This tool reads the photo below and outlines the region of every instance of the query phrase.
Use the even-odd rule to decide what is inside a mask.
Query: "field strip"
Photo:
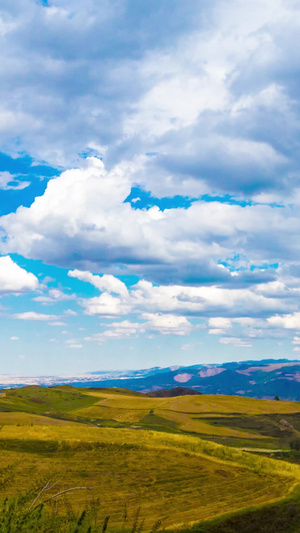
[[[21,440],[54,441],[70,443],[70,445],[80,442],[95,443],[104,443],[114,445],[134,445],[138,447],[169,448],[206,457],[218,462],[229,464],[236,467],[248,469],[258,473],[270,476],[289,477],[300,481],[300,466],[256,455],[238,449],[225,446],[190,436],[174,434],[169,434],[152,431],[121,429],[114,429],[108,428],[102,429],[89,427],[78,436],[78,428],[69,426],[62,427],[58,426],[53,427],[40,426],[36,428],[25,426],[21,428],[14,426],[4,426],[0,433],[1,441],[14,439]]]

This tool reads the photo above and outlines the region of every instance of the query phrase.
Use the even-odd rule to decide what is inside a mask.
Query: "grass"
[[[171,529],[170,533],[208,533],[299,533],[300,515],[300,495],[298,489],[293,495],[278,502],[260,507],[255,507],[244,510],[237,513],[229,513],[228,515],[215,519],[197,524],[190,528]]]
[[[75,422],[62,419],[53,418],[49,416],[37,415],[29,413],[19,412],[0,412],[0,427],[5,425],[28,426],[46,426],[57,425],[61,426],[78,424]]]
[[[111,420],[123,427],[138,426],[144,426],[145,419],[151,424],[147,427],[170,432],[197,434],[227,444],[248,447],[259,447],[278,448],[287,447],[291,436],[296,436],[300,430],[300,412],[299,405],[293,402],[269,401],[237,397],[204,395],[200,396],[184,396],[172,398],[154,398],[144,397],[140,394],[131,396],[128,391],[123,396],[120,390],[116,392],[112,389],[102,390],[86,392],[97,397],[97,401],[91,406],[77,409],[73,414],[87,420],[93,420],[98,422]],[[146,418],[151,412],[164,423],[154,425]],[[290,431],[279,423],[283,418],[293,425],[294,429]]]
[[[38,414],[44,414],[53,415],[58,414],[62,415],[71,412],[79,407],[86,407],[95,403],[95,398],[84,394],[72,387],[56,387],[50,388],[35,386],[30,386],[17,389],[6,390],[5,397],[0,398],[0,410],[5,412],[14,411]]]
[[[3,496],[13,497],[39,482],[39,478],[57,480],[64,473],[59,487],[87,486],[93,490],[86,492],[82,491],[72,496],[72,505],[79,511],[95,498],[99,498],[104,514],[109,512],[113,524],[119,527],[122,521],[122,511],[125,500],[131,513],[140,505],[147,525],[164,516],[168,525],[204,520],[226,512],[242,508],[251,504],[261,504],[284,496],[300,478],[300,470],[298,465],[284,463],[245,453],[191,437],[139,430],[85,428],[84,435],[74,426],[31,427],[5,426],[0,433],[1,468],[10,472],[11,480],[2,487]]]
[[[277,460],[259,453],[260,449],[277,449],[300,432],[300,409],[298,403],[218,396],[184,396],[172,398],[152,398],[120,389],[100,390],[75,389],[68,387],[28,387],[6,391],[0,398],[0,484],[2,497],[14,498],[36,493],[47,480],[57,481],[60,490],[78,486],[87,488],[58,499],[55,508],[57,524],[54,529],[49,517],[53,504],[45,505],[45,529],[35,531],[75,531],[87,533],[89,527],[97,527],[85,519],[83,530],[75,523],[83,511],[88,511],[97,502],[97,514],[101,528],[106,516],[110,515],[110,528],[123,528],[125,502],[132,524],[139,506],[144,521],[133,533],[150,530],[154,523],[165,517],[164,526],[188,528],[195,522],[195,531],[216,532],[246,531],[244,524],[253,511],[248,506],[260,506],[268,512],[270,502],[286,516],[289,498],[296,502],[293,491],[300,482],[299,456],[282,452]],[[246,453],[237,448],[249,448],[258,453]]]
[[[195,434],[222,443],[246,447],[277,448],[287,447],[291,437],[299,436],[300,428],[300,410],[298,404],[292,402],[268,401],[239,397],[203,395],[199,396],[185,396],[169,398],[152,398],[124,389],[79,389],[69,386],[53,387],[49,388],[34,386],[5,391],[5,396],[0,398],[0,425],[2,415],[9,412],[23,412],[46,416],[67,421],[74,421],[106,427],[118,427],[122,428],[139,427],[174,433]],[[283,427],[280,423],[283,417],[290,426]],[[292,432],[287,428],[293,427]]]

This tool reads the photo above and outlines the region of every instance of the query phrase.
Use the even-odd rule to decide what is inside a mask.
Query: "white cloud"
[[[185,335],[189,334],[192,328],[192,324],[184,317],[170,314],[163,314],[157,313],[153,314],[149,313],[143,313],[142,317],[148,321],[143,325],[147,330],[159,333],[165,335],[173,334],[174,335]]]
[[[3,256],[5,257],[0,257],[0,293],[20,293],[24,292],[33,291],[37,289],[39,284],[37,278],[33,274],[28,272],[24,269],[20,267],[8,256]]]
[[[74,299],[77,297],[73,294],[67,294],[63,292],[59,289],[53,288],[54,289],[49,289],[48,294],[49,295],[38,296],[32,299],[35,301],[41,303],[42,305],[46,305],[53,304],[57,302],[65,301]]]
[[[107,293],[103,293],[98,297],[87,299],[83,299],[81,302],[85,309],[86,314],[91,315],[108,316],[123,315],[129,313],[131,309],[129,303],[125,302],[120,298],[115,297]]]
[[[209,327],[216,328],[224,329],[228,329],[231,328],[231,323],[230,319],[223,317],[212,317],[214,318],[209,318],[208,325],[209,323]]]
[[[15,336],[13,336],[9,338],[11,339],[9,340],[15,341],[19,340],[19,337]]]
[[[0,223],[7,236],[1,246],[4,251],[14,252],[60,265],[84,267],[70,271],[69,276],[91,283],[100,290],[109,295],[89,303],[97,308],[108,316],[119,314],[120,303],[115,295],[124,303],[129,294],[125,284],[111,274],[93,275],[86,268],[98,270],[113,269],[115,264],[124,264],[130,273],[142,273],[162,283],[179,283],[183,279],[188,286],[188,276],[195,283],[207,280],[214,284],[226,283],[236,287],[246,279],[248,283],[258,277],[263,278],[264,273],[248,271],[251,263],[278,261],[278,255],[287,261],[289,256],[300,259],[300,251],[295,236],[300,230],[300,219],[295,219],[295,212],[289,207],[282,209],[258,205],[244,207],[216,202],[195,202],[187,209],[172,209],[161,211],[156,207],[148,210],[136,210],[124,201],[129,193],[133,178],[132,165],[122,164],[107,172],[102,162],[94,158],[87,160],[84,168],[64,172],[57,178],[50,181],[44,195],[36,199],[30,208],[20,207],[17,212],[0,218]],[[232,307],[235,300],[244,298],[246,309],[253,307],[276,310],[277,305],[283,310],[285,306],[283,296],[289,297],[292,293],[284,288],[280,280],[272,284],[265,283],[262,288],[243,289],[232,291],[217,287],[202,287],[198,293],[200,299],[209,300],[212,306],[221,300],[225,308]],[[36,297],[42,304],[74,297],[51,288],[49,295]],[[235,276],[229,268],[220,268],[219,261],[232,261]],[[135,292],[136,297],[144,288],[140,285]],[[233,260],[227,258],[236,256],[235,250],[239,250],[239,256]],[[222,291],[226,291],[226,299],[221,297]],[[270,275],[266,270],[265,277]]]
[[[69,276],[92,284],[101,294],[80,301],[87,315],[121,318],[132,312],[138,318],[108,328],[107,336],[157,332],[183,335],[190,330],[189,316],[208,318],[209,334],[224,336],[224,343],[235,344],[268,334],[276,336],[299,329],[300,205],[298,132],[299,96],[294,86],[300,58],[294,52],[299,29],[299,5],[281,0],[255,0],[251,6],[241,0],[201,2],[194,1],[188,10],[178,3],[166,0],[158,11],[150,1],[133,16],[129,4],[124,0],[120,14],[118,2],[65,2],[63,7],[53,4],[46,8],[37,2],[26,1],[16,4],[7,1],[1,8],[0,93],[0,147],[15,155],[20,151],[39,159],[69,167],[78,162],[78,153],[93,153],[104,157],[105,164],[95,157],[80,163],[81,168],[68,170],[49,182],[45,193],[28,208],[20,206],[16,212],[0,218],[2,253],[15,253],[70,269]],[[196,197],[206,193],[213,199],[228,193],[227,201],[195,201],[185,209],[135,209],[125,200],[137,184],[158,197],[180,194]],[[38,279],[19,267],[7,256],[0,259],[0,294],[15,293],[38,289]],[[74,297],[56,288],[38,295],[33,299],[42,304],[57,303]],[[0,188],[20,188],[26,185],[17,175],[1,172]],[[115,274],[139,275],[141,281],[129,289]],[[46,313],[20,313],[24,320],[48,320]],[[52,325],[63,325],[60,317],[48,319]],[[262,204],[247,203],[250,196]],[[111,48],[111,34],[116,44]]]
[[[83,345],[81,344],[69,344],[68,347],[72,349],[82,349],[83,347]]]
[[[73,270],[75,271],[69,271],[68,274],[71,277],[76,278],[83,281],[88,282],[93,285],[102,292],[103,291],[110,293],[114,293],[125,297],[128,295],[128,291],[126,285],[121,281],[117,278],[111,275],[101,275],[103,276],[94,275],[87,271]]]
[[[277,307],[278,301],[270,299],[265,299],[248,289],[232,289],[220,288],[216,286],[204,286],[196,287],[179,285],[161,286],[155,286],[148,282],[144,281],[139,281],[133,288],[131,292],[133,307],[137,309],[149,309],[158,310],[162,312],[174,312],[174,311],[198,315],[206,315],[217,310],[225,309],[227,313],[233,313],[239,316],[242,313],[251,312],[251,310],[256,313],[260,310],[270,310]],[[229,323],[229,318],[225,322],[227,327]]]
[[[227,332],[227,330],[231,328],[232,327],[232,323],[231,322],[228,318],[222,317],[212,317],[214,318],[209,318],[208,322],[209,330],[209,334],[216,335],[221,335]]]
[[[287,141],[297,133],[297,93],[293,88],[298,66],[298,56],[294,54],[294,43],[299,31],[299,7],[296,2],[257,0],[250,6],[242,0],[201,2],[190,0],[188,10],[179,2],[165,1],[158,11],[152,2],[147,2],[132,15],[130,0],[123,0],[121,12],[119,2],[66,2],[63,8],[53,4],[45,8],[42,3],[25,0],[16,9],[9,1],[2,7],[1,32],[0,142],[13,153],[18,150],[32,154],[35,158],[69,166],[73,164],[79,153],[97,153],[114,163],[149,152],[158,154],[156,172],[146,171],[147,189],[161,194],[168,189],[172,195],[187,190],[186,186],[202,189],[205,181],[207,191],[226,188],[239,191],[251,178],[253,189],[249,194],[264,192],[269,194],[271,180],[293,183],[280,173],[281,163],[289,158],[297,162],[297,150]],[[186,161],[169,173],[169,163],[178,157]],[[213,172],[214,165],[219,164],[218,172]],[[11,140],[18,139],[18,148]],[[219,158],[213,157],[218,149]],[[198,157],[201,165],[194,164]],[[114,47],[110,42],[114,35]]]
[[[124,321],[111,323],[105,326],[108,328],[101,333],[97,333],[92,335],[85,338],[85,340],[90,341],[96,342],[100,344],[105,341],[111,339],[125,339],[133,336],[137,336],[139,333],[143,333],[145,330],[143,325],[137,322],[135,323],[125,320]]]
[[[170,335],[180,335],[178,336],[188,335],[192,329],[192,325],[185,317],[167,314],[157,314],[143,313],[142,318],[146,321],[142,322],[132,322],[128,320],[106,324],[101,324],[107,328],[102,332],[86,337],[85,340],[96,342],[100,344],[105,341],[111,339],[125,339],[131,337],[136,337],[141,334],[149,333],[151,335],[155,334]]]
[[[212,328],[214,329],[209,329],[208,333],[212,335],[222,335],[227,332],[226,331],[226,330],[219,328]]]
[[[284,315],[282,316],[276,315],[278,316],[273,316],[267,319],[268,324],[273,327],[277,327],[287,329],[299,329],[300,331],[300,312],[296,312],[296,313]]]
[[[188,314],[198,316],[206,316],[215,310],[236,314],[247,313],[255,313],[263,311],[271,311],[283,305],[282,303],[270,298],[266,298],[257,295],[249,289],[230,289],[214,287],[194,287],[181,285],[155,286],[149,282],[141,279],[130,291],[125,299],[114,297],[107,293],[103,293],[98,297],[81,300],[81,304],[85,307],[86,313],[92,315],[103,315],[108,316],[126,314],[130,312],[175,313]],[[225,324],[221,329],[226,329],[230,323],[230,319],[220,319],[220,323]]]
[[[127,293],[126,285],[111,274],[95,275],[85,270],[115,270],[114,265],[123,263],[129,273],[142,274],[159,282],[178,283],[183,280],[188,284],[190,279],[197,283],[204,281],[229,283],[236,286],[245,279],[248,283],[258,277],[263,278],[263,273],[249,271],[251,264],[287,261],[291,257],[300,262],[300,250],[296,237],[300,230],[300,221],[291,207],[279,208],[262,205],[250,205],[246,207],[217,202],[196,201],[187,209],[177,208],[161,211],[156,207],[146,210],[135,209],[124,201],[130,192],[135,170],[144,163],[140,160],[136,165],[120,164],[107,172],[100,160],[91,157],[80,169],[67,171],[49,182],[44,195],[36,198],[30,208],[20,207],[17,212],[1,217],[0,222],[5,238],[1,244],[2,252],[16,252],[30,258],[41,259],[45,262],[75,268],[69,275],[91,283],[99,289],[125,298]],[[265,295],[271,304],[272,297],[282,297],[280,281],[278,286],[265,284],[260,292],[251,291],[251,300],[264,300]],[[43,303],[71,297],[53,289],[50,295],[36,297]],[[219,262],[227,262],[231,268],[221,267]],[[266,270],[265,278],[271,275]]]
[[[14,318],[22,320],[35,321],[54,321],[59,317],[56,315],[44,314],[35,312],[33,311],[27,311],[29,312],[18,313],[14,315]]]
[[[252,343],[247,340],[239,338],[233,337],[223,337],[218,341],[222,344],[226,344],[225,345],[231,344],[236,347],[245,347],[247,348],[252,347]]]
[[[83,347],[83,346],[80,342],[75,339],[72,338],[65,341],[65,343],[69,348],[74,349],[82,349]]]
[[[26,181],[22,181],[18,180],[16,176],[9,173],[10,172],[3,171],[5,172],[0,172],[0,189],[7,190],[21,190],[29,186],[30,182]]]

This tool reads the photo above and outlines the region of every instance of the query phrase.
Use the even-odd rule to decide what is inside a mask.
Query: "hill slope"
[[[112,527],[123,528],[125,503],[126,513],[132,522],[139,506],[146,531],[151,530],[155,521],[164,518],[163,526],[176,527],[180,524],[198,523],[244,509],[251,505],[264,505],[289,496],[291,490],[300,483],[300,466],[245,452],[209,441],[217,441],[241,447],[270,450],[281,447],[287,437],[280,434],[287,432],[289,438],[297,436],[300,429],[300,409],[296,402],[267,401],[241,397],[202,395],[152,397],[121,389],[79,389],[68,387],[28,387],[5,391],[0,400],[0,482],[2,497],[11,498],[27,491],[32,501],[46,483],[56,484],[49,492],[49,496],[72,487],[81,488],[53,503],[56,507],[46,504],[45,513],[56,508],[59,516],[71,517],[85,509],[91,515],[94,531],[101,529],[105,516],[110,515]],[[28,514],[29,501],[25,510]]]
[[[149,429],[171,433],[193,433],[213,441],[240,447],[253,448],[281,448],[288,447],[291,440],[300,437],[300,407],[297,403],[289,402],[260,400],[242,397],[205,395],[192,395],[174,396],[171,390],[160,397],[154,397],[120,389],[80,389],[68,386],[66,387],[26,387],[6,391],[0,399],[0,424],[8,424],[12,415],[16,420],[16,413],[25,413],[23,423],[28,423],[28,412],[39,416],[41,425],[43,418],[50,418],[52,422],[69,423],[78,422],[99,427],[115,427],[133,429]]]
[[[19,427],[10,425],[2,429],[0,442],[2,471],[9,469],[11,478],[9,483],[2,488],[2,496],[10,497],[24,491],[27,487],[38,484],[40,479],[59,481],[60,491],[70,487],[87,486],[91,491],[79,491],[72,495],[72,505],[79,509],[85,506],[86,502],[99,497],[104,514],[109,513],[115,525],[121,525],[124,505],[127,501],[128,512],[133,514],[138,506],[142,507],[143,516],[149,525],[159,518],[166,517],[164,525],[169,525],[203,520],[253,504],[261,504],[286,495],[291,486],[300,479],[300,469],[296,466],[257,457],[221,446],[203,442],[193,437],[159,434],[155,432],[88,428],[84,432],[74,427]],[[62,502],[60,512],[65,510]]]

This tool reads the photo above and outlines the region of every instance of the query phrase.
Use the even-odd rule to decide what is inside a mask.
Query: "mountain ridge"
[[[148,369],[112,371],[96,371],[84,374],[71,376],[40,376],[33,377],[11,376],[0,376],[0,385],[2,389],[27,385],[47,385],[45,386],[68,384],[77,387],[111,387],[126,388],[138,392],[147,393],[165,389],[172,389],[179,386],[194,390],[203,394],[219,394],[243,396],[265,399],[272,399],[277,396],[285,400],[300,401],[300,361],[284,359],[266,359],[261,361],[253,360],[235,362],[200,364],[186,366],[182,365],[174,365],[167,367],[153,367]]]

